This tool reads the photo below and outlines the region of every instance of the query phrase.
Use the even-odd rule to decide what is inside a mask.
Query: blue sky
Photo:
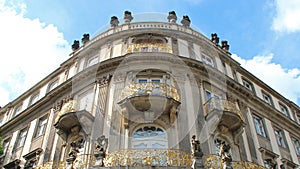
[[[300,55],[298,51],[300,47],[300,0],[231,0],[227,1],[217,0],[131,0],[124,1],[120,0],[101,1],[95,0],[0,0],[0,19],[1,25],[0,32],[2,39],[0,43],[2,50],[0,54],[1,58],[0,69],[0,106],[3,106],[38,82],[44,77],[56,69],[66,59],[71,51],[70,46],[75,39],[79,40],[85,32],[92,35],[108,26],[110,17],[114,15],[122,19],[124,10],[132,11],[133,17],[143,13],[159,13],[167,15],[169,11],[175,10],[179,18],[186,14],[190,17],[193,28],[210,38],[210,33],[217,33],[221,40],[228,40],[232,57],[238,61],[248,70],[256,76],[263,79],[270,86],[286,97],[300,105]],[[33,60],[40,64],[34,64]]]

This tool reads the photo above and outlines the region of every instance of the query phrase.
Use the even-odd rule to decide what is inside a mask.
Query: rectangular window
[[[151,79],[151,82],[156,83],[160,83],[161,82],[160,79]]]
[[[285,148],[285,146],[286,148],[285,143],[283,135],[283,132],[282,131],[278,129],[274,129],[275,137],[276,135],[277,142],[279,146]]]
[[[20,105],[15,108],[15,114],[14,112],[15,116],[16,116],[21,113],[22,109],[22,105]]]
[[[260,136],[266,137],[266,136],[263,120],[261,118],[255,117],[253,118],[257,134],[262,135]]]
[[[272,105],[272,101],[270,95],[266,94],[267,93],[262,92],[263,100],[270,105]]]
[[[47,122],[47,116],[40,118],[38,124],[36,132],[35,137],[38,137],[44,134],[46,128]]]
[[[147,79],[138,79],[138,83],[147,83]]]
[[[16,148],[22,147],[24,145],[27,133],[27,128],[26,128],[22,130],[21,130],[18,137],[17,141]]]
[[[300,144],[299,140],[293,140],[293,142],[295,149],[297,155],[300,156]]]
[[[246,80],[243,79],[243,86],[247,88],[248,90],[253,91],[252,84]]]
[[[8,139],[6,140],[4,140],[3,143],[3,155],[5,155],[8,149],[9,145],[9,143],[10,143]]]
[[[287,107],[281,104],[279,104],[281,112],[286,116],[289,116]]]

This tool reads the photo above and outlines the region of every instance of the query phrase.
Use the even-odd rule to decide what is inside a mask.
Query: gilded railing
[[[217,155],[209,154],[204,156],[204,168],[207,169],[223,169],[223,164],[221,158],[218,156]],[[266,169],[266,168],[260,165],[256,164],[252,162],[242,161],[233,161],[232,164],[233,169]]]
[[[161,43],[138,43],[136,44],[130,44],[129,47],[128,47],[126,52],[128,53],[139,52],[163,52],[172,53],[172,49],[167,45],[169,44]]]
[[[150,82],[146,83],[132,83],[124,88],[121,95],[120,100],[124,100],[123,99],[132,97],[137,96],[144,96],[148,95],[157,96],[163,96],[172,98],[177,101],[180,101],[180,98],[176,88],[170,85],[163,83]]]
[[[204,104],[205,113],[205,117],[207,115],[214,110],[225,111],[233,112],[237,114],[242,120],[242,121],[246,121],[245,120],[242,114],[239,109],[238,110],[235,103],[228,100],[216,98],[217,97],[213,97]]]
[[[66,167],[66,163],[65,161],[62,161],[58,162],[49,162],[43,163],[43,164],[36,167],[34,168],[37,169],[53,169],[51,168],[60,169],[65,169]]]
[[[192,158],[191,154],[175,149],[140,149],[138,150],[122,150],[113,152],[108,154],[105,159],[104,164],[109,167],[114,166],[191,166],[192,164]]]
[[[95,159],[94,155],[90,154],[81,154],[79,155],[78,155],[73,163],[73,168],[83,169],[86,168],[92,167],[95,163]],[[47,162],[43,164],[36,167],[34,168],[37,169],[64,169],[68,166],[67,165],[65,161],[62,161],[58,162]]]

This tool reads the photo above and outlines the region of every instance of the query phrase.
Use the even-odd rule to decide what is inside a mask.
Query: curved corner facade
[[[239,63],[232,59],[227,41],[219,42],[219,37],[214,32],[210,39],[190,27],[191,21],[187,15],[179,22],[174,11],[169,12],[165,22],[134,22],[134,16],[128,11],[124,11],[124,24],[120,24],[117,16],[111,17],[109,29],[91,38],[85,33],[80,43],[77,39],[72,46],[73,51],[68,59],[56,70],[15,100],[0,109],[1,126],[0,131],[3,142],[4,153],[1,157],[1,167],[8,169],[13,168],[124,168],[221,168],[298,168],[300,158],[300,108],[264,83],[262,79],[258,79],[241,67]]]

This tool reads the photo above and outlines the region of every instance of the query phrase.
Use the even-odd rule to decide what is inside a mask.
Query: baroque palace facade
[[[214,32],[209,39],[189,26],[191,22],[188,16],[184,16],[179,22],[174,11],[165,16],[165,22],[136,22],[130,11],[125,11],[123,17],[124,23],[120,24],[116,16],[111,17],[110,28],[90,39],[88,34],[84,34],[80,44],[79,40],[74,41],[69,59],[64,62],[54,71],[16,99],[0,109],[1,126],[0,131],[4,152],[1,158],[1,167],[6,169],[19,168],[69,168],[180,168],[245,169],[282,168],[286,169],[299,168],[300,154],[300,107],[287,99],[241,67],[239,63],[232,59],[227,41],[219,41],[219,37]]]

